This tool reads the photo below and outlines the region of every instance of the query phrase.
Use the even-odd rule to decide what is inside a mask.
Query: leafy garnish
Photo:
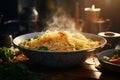
[[[103,56],[102,59],[104,61],[109,61],[110,58],[106,56]]]
[[[120,55],[120,50],[114,50],[113,55]]]
[[[12,60],[15,55],[15,53],[16,49],[11,47],[11,48],[4,47],[0,47],[0,58],[2,61],[0,63],[0,80],[36,80],[36,79],[38,75],[38,74],[29,70],[24,64],[20,62],[16,62],[12,61]]]
[[[24,47],[24,45],[22,44],[20,44],[17,46]]]
[[[33,38],[29,38],[28,40],[27,38],[27,41],[31,41],[32,39]]]
[[[76,47],[75,50],[80,50],[80,48]]]
[[[89,42],[93,42],[93,40],[92,39],[88,39]]]
[[[41,46],[40,45],[39,50],[47,50],[49,49],[45,46]]]
[[[1,47],[0,50],[0,59],[2,59],[2,61],[11,61],[11,60],[14,56],[15,53],[12,49],[4,47]]]
[[[38,35],[33,38],[35,39],[39,37],[40,36]]]

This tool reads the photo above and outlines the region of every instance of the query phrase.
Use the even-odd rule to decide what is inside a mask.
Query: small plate
[[[98,56],[97,57],[99,61],[101,66],[99,67],[101,67],[108,70],[116,72],[120,72],[120,64],[116,64],[112,63],[102,60],[103,55],[104,56],[110,57],[114,54],[112,53],[117,49],[110,49],[102,51],[96,55]]]

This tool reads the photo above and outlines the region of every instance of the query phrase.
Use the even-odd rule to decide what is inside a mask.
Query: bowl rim
[[[105,31],[107,32],[102,32],[98,33],[98,35],[108,38],[120,38],[120,33],[109,31]],[[108,33],[115,34],[113,36],[109,36],[105,34]]]
[[[79,50],[73,51],[48,51],[42,50],[38,50],[27,48],[20,46],[17,44],[16,44],[15,40],[20,37],[22,36],[34,34],[36,35],[37,34],[43,34],[45,32],[33,32],[24,34],[18,36],[13,39],[13,44],[19,48],[22,49],[34,51],[40,52],[44,52],[48,53],[46,52],[59,53],[71,53],[75,52],[75,53],[83,51],[82,52],[88,51],[87,52],[95,51],[94,50],[98,48],[103,48],[107,42],[107,41],[104,37],[94,34],[90,33],[80,32],[81,34],[86,35],[84,34],[89,35],[87,34],[92,35],[93,35],[98,37],[102,39],[104,42],[104,43],[99,45],[99,46],[92,48]]]
[[[115,66],[120,67],[120,64],[110,63],[112,62],[105,61],[100,58],[104,57],[100,55],[105,54],[105,52],[108,52],[116,50],[120,50],[120,49],[108,49],[106,50],[99,52],[101,53],[96,54],[99,61],[102,62],[106,63],[107,64]],[[112,54],[112,53],[111,52],[111,54]]]

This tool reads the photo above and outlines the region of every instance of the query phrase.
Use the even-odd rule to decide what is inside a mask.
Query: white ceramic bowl
[[[120,72],[120,64],[116,64],[108,62],[109,61],[105,61],[101,58],[103,58],[103,56],[111,57],[112,56],[114,51],[116,50],[114,49],[107,49],[109,50],[105,50],[97,54],[97,56],[101,66],[101,68],[112,71],[116,72]]]
[[[86,60],[86,55],[92,51],[97,51],[101,49],[106,43],[106,39],[105,39],[102,37],[97,35],[86,33],[81,33],[88,38],[92,38],[91,39],[100,41],[100,45],[94,48],[92,48],[84,50],[71,51],[67,52],[68,51],[64,52],[59,52],[49,51],[45,51],[37,50],[29,49],[19,46],[20,42],[27,39],[34,37],[37,35],[42,34],[42,32],[34,32],[36,33],[31,33],[18,36],[19,37],[14,38],[13,42],[15,45],[16,46],[22,51],[23,51],[25,55],[29,58],[31,63],[35,63],[35,64],[47,66],[52,67],[68,67],[78,65],[84,62],[85,58]]]

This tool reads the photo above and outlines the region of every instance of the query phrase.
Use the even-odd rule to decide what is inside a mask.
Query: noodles
[[[26,40],[21,42],[20,45],[26,48],[34,49],[38,49],[36,50],[40,49],[41,51],[40,47],[47,47],[45,48],[43,49],[48,49],[50,51],[71,51],[80,50],[84,49],[93,48],[99,45],[99,42],[98,41],[94,41],[90,39],[88,39],[83,35],[79,33],[70,33],[66,31],[54,31],[50,32],[52,31],[49,31],[45,32],[45,33],[41,35],[37,35],[37,37],[29,39]]]

